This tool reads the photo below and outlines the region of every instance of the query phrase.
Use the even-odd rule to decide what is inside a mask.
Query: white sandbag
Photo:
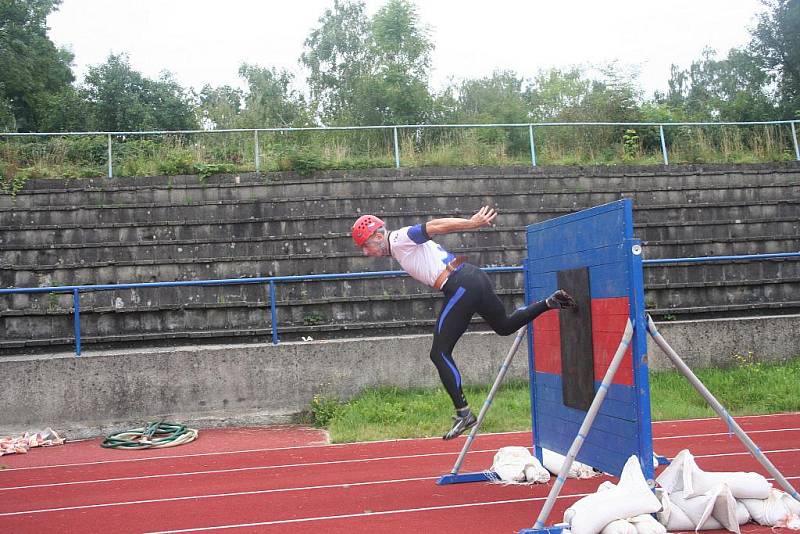
[[[740,502],[746,507],[754,521],[762,525],[773,527],[784,527],[796,522],[800,522],[800,502],[796,501],[787,493],[777,489],[773,488],[770,493],[768,499],[741,499]],[[799,523],[795,529],[800,528]]]
[[[617,520],[608,524],[601,532],[601,534],[666,534],[667,530],[663,525],[650,514],[641,514],[630,518]],[[616,486],[612,483],[608,481],[601,484],[598,488],[598,492],[607,490]],[[621,525],[624,521],[628,525]],[[630,527],[633,527],[632,531]]]
[[[659,521],[670,531],[679,530],[697,530],[726,529],[739,534],[739,525],[747,523],[750,518],[747,509],[742,505],[736,502],[727,486],[720,484],[702,496],[689,496],[683,491],[678,491],[671,494],[660,492],[660,497],[662,509],[658,516]]]
[[[657,478],[657,482],[670,494],[681,491],[688,497],[702,495],[720,484],[725,484],[729,487],[734,498],[747,498],[764,499],[768,497],[772,486],[761,474],[750,472],[707,472],[700,469],[689,451],[684,449],[674,458],[670,464]]]
[[[565,458],[565,456],[553,451],[542,448],[542,465],[551,473],[557,476],[560,472]],[[567,478],[575,478],[582,479],[595,477],[600,475],[601,473],[597,471],[591,466],[574,460],[568,472]]]
[[[675,506],[666,491],[659,491],[662,508],[657,514],[657,518],[660,524],[664,525],[666,529],[671,532],[676,531],[689,531],[695,529],[695,524],[683,510],[677,506]]]
[[[564,521],[570,524],[572,534],[596,534],[600,532],[610,523],[615,520],[656,512],[661,508],[661,504],[650,489],[644,477],[637,456],[631,456],[625,464],[618,485],[611,487],[604,483],[605,488],[598,492],[585,496],[567,509],[564,515]]]
[[[666,534],[667,530],[665,527],[650,514],[640,514],[627,520],[635,527],[637,534]]]
[[[636,527],[628,521],[624,519],[618,519],[611,522],[602,529],[601,534],[637,534]]]
[[[491,470],[496,473],[503,482],[510,483],[544,483],[548,482],[550,478],[550,474],[530,452],[527,448],[519,446],[502,447],[495,455]]]

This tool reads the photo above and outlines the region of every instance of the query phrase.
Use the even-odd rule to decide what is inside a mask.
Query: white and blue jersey
[[[404,227],[389,233],[388,241],[392,257],[397,260],[405,271],[416,280],[432,288],[437,278],[449,262],[456,257],[444,249],[430,238],[423,223],[412,226]]]

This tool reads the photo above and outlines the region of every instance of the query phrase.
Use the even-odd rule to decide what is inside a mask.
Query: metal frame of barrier
[[[660,144],[664,165],[669,165],[668,149],[666,144],[665,127],[696,126],[744,126],[789,124],[796,158],[800,162],[800,149],[796,127],[800,120],[778,120],[776,121],[728,122],[672,122],[668,123],[648,122],[562,122],[516,123],[462,124],[443,124],[439,125],[429,124],[377,126],[305,127],[301,128],[267,128],[245,129],[193,130],[180,130],[113,132],[98,131],[88,132],[34,132],[28,133],[0,132],[0,137],[53,137],[76,136],[107,136],[108,177],[113,178],[113,163],[112,142],[114,137],[154,135],[203,134],[228,133],[254,133],[254,151],[253,160],[256,173],[260,173],[260,155],[259,132],[341,131],[366,130],[392,130],[395,167],[400,169],[401,163],[398,130],[415,130],[439,128],[446,129],[489,128],[527,128],[529,133],[531,164],[534,168],[537,164],[534,137],[534,128],[561,126],[602,126],[655,127],[659,128]]]

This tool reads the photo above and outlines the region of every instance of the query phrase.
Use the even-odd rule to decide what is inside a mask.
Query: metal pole
[[[535,167],[536,165],[536,156],[534,140],[533,125],[529,125],[529,132],[530,146],[532,166]]]
[[[725,409],[710,392],[666,341],[657,330],[652,318],[648,315],[648,329],[653,339],[669,358],[681,374],[683,374],[691,384],[736,435],[754,457],[795,500],[800,501],[800,495],[747,435]]]
[[[663,157],[664,165],[669,165],[667,151],[665,141],[664,129],[663,125],[659,125],[660,135],[660,139]]]
[[[793,142],[797,160],[800,161],[800,149],[798,145],[797,135],[794,122],[791,123],[791,126]]]
[[[108,163],[108,178],[113,178],[112,150],[112,139],[111,134],[108,134],[107,141]]]
[[[80,323],[80,306],[79,293],[78,289],[74,289],[73,292],[74,323],[74,329],[76,352],[76,357],[81,356],[81,346]]]
[[[393,130],[394,145],[395,157],[395,162],[396,168],[400,168],[400,156],[398,138],[398,134],[397,127],[394,127]]]
[[[254,130],[255,146],[255,170],[256,174],[260,174],[260,156],[259,143],[258,130]]]
[[[632,338],[634,329],[630,319],[628,319],[621,341],[608,369],[583,421],[577,435],[570,448],[565,458],[559,473],[544,505],[532,529],[541,529],[553,508],[557,497],[564,483],[569,470],[583,443],[605,398],[608,389],[628,347]]]
[[[474,439],[493,401],[493,399],[505,376],[512,360],[527,330],[527,324],[518,330],[517,335],[510,349],[501,366],[497,377],[487,397],[484,402],[477,418],[477,422],[471,431],[451,471],[451,475],[457,475],[459,470]]]
[[[277,326],[276,294],[275,282],[271,280],[269,283],[269,291],[270,299],[271,315],[272,343],[276,346],[279,342]]]

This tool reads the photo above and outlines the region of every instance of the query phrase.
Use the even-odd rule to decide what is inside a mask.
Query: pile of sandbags
[[[567,509],[564,514],[564,522],[568,524],[572,534],[596,534],[601,532],[605,534],[662,534],[666,532],[665,528],[649,514],[658,512],[661,508],[661,504],[646,482],[637,457],[632,455],[626,463],[621,474],[619,484],[615,485],[610,482],[602,482],[597,492],[583,497]]]
[[[508,483],[528,484],[535,483],[547,483],[550,479],[550,474],[558,475],[566,456],[547,449],[542,449],[543,462],[539,462],[527,448],[519,446],[501,447],[495,455],[491,469],[498,477],[501,482]],[[597,476],[601,473],[588,465],[575,461],[573,461],[566,478],[588,478]]]
[[[495,473],[501,482],[512,484],[535,483],[547,483],[550,478],[550,474],[526,447],[518,446],[503,447],[496,453],[490,470]]]
[[[760,474],[749,472],[707,472],[700,469],[689,451],[685,450],[680,452],[656,480],[659,486],[654,493],[645,480],[637,456],[631,456],[625,465],[619,483],[603,482],[596,492],[580,499],[564,512],[564,526],[573,534],[663,534],[668,531],[681,531],[723,529],[740,534],[740,526],[752,520],[762,525],[800,530],[800,503],[784,492],[776,489]]]
[[[57,433],[50,428],[47,428],[41,432],[31,433],[25,433],[19,436],[0,437],[0,456],[11,454],[22,454],[27,453],[30,448],[37,447],[44,447],[64,444],[65,439],[60,437]]]
[[[800,503],[784,492],[776,489],[761,475],[753,472],[708,472],[701,470],[688,450],[682,450],[656,480],[661,488],[658,493],[663,509],[658,513],[659,521],[670,530],[703,530],[723,528],[736,533],[740,532],[739,526],[752,520],[762,525],[800,529]]]

